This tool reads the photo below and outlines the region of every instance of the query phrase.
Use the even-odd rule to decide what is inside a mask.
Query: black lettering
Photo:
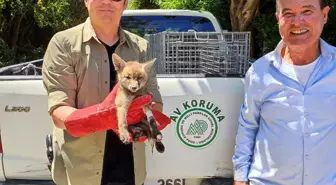
[[[165,185],[165,181],[163,179],[159,179],[157,182],[160,184],[158,185]]]
[[[213,104],[213,103],[208,102],[206,108],[210,110],[211,108],[212,110]],[[211,105],[210,106],[210,104],[211,104]]]
[[[171,179],[169,179],[163,180],[165,179],[160,179],[157,181],[159,184],[160,185],[185,185],[185,179],[173,179],[175,180]]]
[[[217,117],[219,121],[220,122],[226,117],[224,116],[219,116]]]
[[[174,181],[174,185],[183,185],[181,183],[181,179],[175,179]]]
[[[181,115],[181,113],[179,109],[177,107],[175,112],[174,110],[173,113],[178,114],[176,115]]]
[[[183,102],[183,106],[186,111],[187,109],[191,107],[188,105],[188,101],[187,100],[184,104]]]
[[[29,112],[30,111],[30,107],[26,106],[28,107],[21,107],[23,106],[15,107],[10,107],[10,109],[8,105],[7,104],[4,111],[7,112],[24,112],[22,111],[27,112]]]
[[[177,121],[175,120],[179,117],[175,116],[170,116],[170,119],[175,122]]]
[[[214,108],[212,112],[217,115],[215,116],[219,116],[218,115],[221,111],[217,106],[215,109]]]
[[[166,181],[166,185],[174,185],[172,182],[174,181],[171,179],[167,179]]]
[[[192,100],[191,103],[192,106],[195,107],[196,107],[198,103],[197,102],[196,100]]]
[[[200,102],[199,106],[205,108],[205,100],[200,100]]]

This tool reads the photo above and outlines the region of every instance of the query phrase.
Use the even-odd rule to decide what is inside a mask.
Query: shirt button
[[[309,137],[309,134],[307,133],[304,135],[307,137]]]
[[[96,171],[96,175],[99,175],[101,173],[97,172]]]
[[[99,153],[102,153],[102,150],[99,150]]]
[[[108,60],[103,61],[106,63],[107,61]]]
[[[107,84],[107,81],[105,81],[105,84]]]
[[[309,157],[309,155],[305,155],[305,158],[308,159]]]

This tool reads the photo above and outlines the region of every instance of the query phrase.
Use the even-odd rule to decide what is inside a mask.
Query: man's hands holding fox
[[[118,130],[117,111],[116,107],[115,102],[116,93],[119,87],[116,85],[113,89],[108,95],[103,102],[85,108],[79,109],[75,111],[66,118],[65,122],[65,126],[70,135],[77,137],[96,132],[112,129],[115,133],[119,135]],[[143,111],[144,106],[152,103],[153,98],[153,94],[149,93],[148,95],[141,96],[134,99],[131,104],[128,110],[127,117],[127,122],[130,128],[136,128],[134,125],[146,119],[146,115]],[[152,109],[153,116],[158,126],[159,130],[163,129],[171,122],[170,118],[165,115],[159,111]],[[146,137],[142,137],[137,141],[141,142],[145,141]],[[134,140],[131,129],[130,131],[131,141],[135,141]],[[153,103],[152,107],[155,105]]]

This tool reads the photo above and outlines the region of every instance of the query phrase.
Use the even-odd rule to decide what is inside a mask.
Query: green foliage
[[[83,0],[74,0],[70,1],[66,0],[38,0],[34,10],[34,17],[38,23],[42,28],[47,26],[52,27],[56,31],[62,30],[83,22],[87,15],[87,11],[84,5]]]
[[[204,11],[208,11],[212,13],[217,18],[221,25],[223,29],[229,30],[231,29],[229,13],[229,4],[230,0],[132,0],[129,5],[129,9],[180,9],[189,10]]]
[[[329,0],[330,12],[329,10],[328,20],[321,35],[322,38],[326,41],[336,46],[336,23],[335,25],[336,19],[336,0]]]
[[[270,14],[262,14],[258,16],[257,17],[253,23],[253,27],[257,30],[255,37],[257,47],[255,47],[258,58],[259,57],[273,50],[281,39],[279,34],[277,21],[274,14],[268,13]]]
[[[68,16],[70,11],[70,3],[66,0],[57,0],[53,1],[43,0],[38,0],[38,2],[34,10],[34,15],[36,20],[41,27],[50,26],[58,28],[68,27],[70,20],[71,22],[71,18],[72,17]]]
[[[128,9],[134,10],[137,9],[158,9],[160,8],[159,4],[159,0],[132,0],[129,5]]]
[[[217,18],[223,29],[229,30],[231,29],[229,13],[229,1],[219,0],[161,0],[160,4],[160,8],[163,9],[182,9],[202,11],[208,11],[210,12]]]
[[[13,63],[13,59],[15,55],[5,42],[0,38],[0,68],[8,65]],[[1,4],[1,0],[0,2]]]
[[[30,60],[34,60],[43,57],[44,51],[51,37],[55,32],[60,31],[81,23],[87,18],[87,11],[85,6],[83,0],[0,0],[0,67]],[[208,11],[212,13],[219,21],[223,29],[231,31],[230,16],[229,12],[231,0],[131,0],[129,9],[182,9]],[[260,13],[253,22],[252,26],[255,54],[254,58],[258,58],[274,49],[280,40],[277,21],[275,17],[275,0],[262,0],[259,9]],[[321,37],[331,44],[336,46],[336,24],[332,24],[336,21],[336,0],[329,0],[330,9],[329,18]],[[139,27],[134,24],[134,28]]]
[[[0,56],[0,66],[2,66],[33,60],[43,57],[44,50],[51,37],[55,32],[66,29],[83,22],[87,17],[87,11],[83,0],[4,0],[0,0]]]

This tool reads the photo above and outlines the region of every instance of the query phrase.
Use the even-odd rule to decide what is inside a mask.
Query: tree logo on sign
[[[218,134],[219,124],[225,117],[219,113],[222,112],[220,108],[213,103],[208,101],[202,100],[193,100],[182,103],[182,108],[177,108],[170,117],[176,124],[176,132],[178,137],[182,143],[189,147],[194,148],[203,148],[213,143],[216,138]]]

